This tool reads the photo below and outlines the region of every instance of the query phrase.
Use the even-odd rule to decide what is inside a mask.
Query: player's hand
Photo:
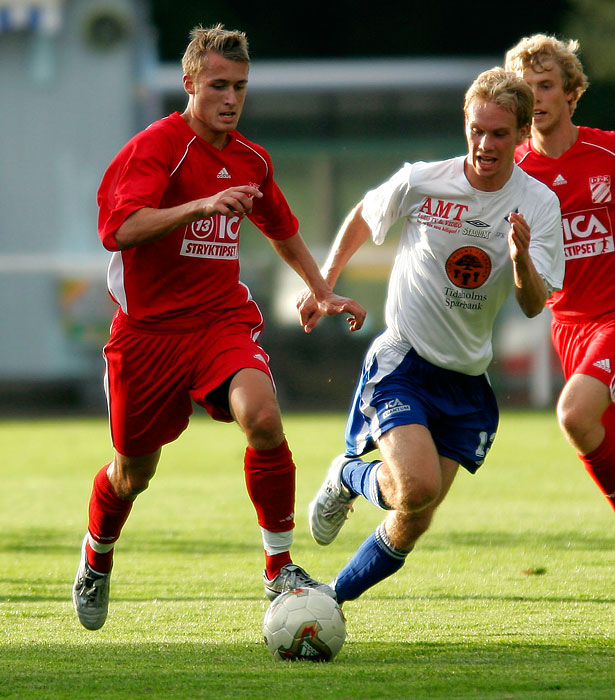
[[[325,299],[317,302],[309,290],[303,290],[298,297],[297,304],[301,325],[306,333],[310,333],[323,315],[336,315],[344,313],[350,314],[347,320],[350,332],[359,330],[363,325],[367,312],[359,303],[352,299],[330,292]]]
[[[323,314],[320,310],[317,303],[310,290],[306,288],[298,296],[296,303],[299,315],[300,323],[306,333],[309,333],[317,324]]]
[[[509,213],[508,219],[510,226],[508,237],[510,256],[514,263],[518,263],[523,262],[524,258],[529,254],[530,236],[530,228],[527,222],[521,213],[517,211]]]
[[[237,186],[226,189],[200,201],[201,209],[201,216],[204,218],[221,214],[232,217],[237,216],[242,217],[248,214],[252,211],[254,197],[259,198],[264,196],[257,187],[250,185],[243,186]]]

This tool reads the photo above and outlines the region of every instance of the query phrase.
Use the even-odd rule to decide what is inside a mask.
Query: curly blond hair
[[[529,68],[539,73],[551,70],[554,64],[559,67],[563,80],[563,88],[565,93],[573,95],[570,104],[570,113],[573,114],[579,100],[588,87],[589,83],[577,54],[580,48],[578,41],[572,39],[562,40],[558,39],[554,36],[543,34],[537,34],[522,38],[516,46],[507,51],[505,58],[505,68],[521,75]]]

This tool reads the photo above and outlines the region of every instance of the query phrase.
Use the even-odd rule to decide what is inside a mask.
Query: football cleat
[[[270,600],[273,600],[286,591],[302,588],[312,588],[318,590],[335,599],[335,591],[328,585],[320,582],[310,577],[305,570],[293,563],[289,563],[282,567],[279,573],[270,581],[267,577],[266,572],[264,572],[264,579],[265,593]]]
[[[348,460],[343,454],[333,460],[326,478],[309,507],[309,526],[312,537],[319,545],[329,545],[337,536],[353,508],[353,504],[358,496],[354,494],[342,483],[341,478],[342,469]]]
[[[89,630],[98,630],[104,625],[107,615],[108,609],[110,582],[110,573],[104,574],[96,574],[88,565],[86,555],[86,545],[88,538],[87,532],[82,545],[80,564],[74,582],[72,596],[75,610],[82,625]]]

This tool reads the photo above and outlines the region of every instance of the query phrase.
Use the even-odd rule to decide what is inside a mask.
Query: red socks
[[[603,423],[606,429],[606,434],[602,443],[593,451],[585,455],[579,455],[584,464],[587,471],[606,497],[611,506],[615,511],[615,405],[611,404],[603,416]]]
[[[294,527],[295,473],[295,466],[286,439],[278,447],[268,450],[256,450],[248,445],[244,458],[245,477],[248,493],[256,511],[258,523],[262,529],[274,533],[291,531]],[[280,568],[291,561],[288,551],[266,554],[266,573],[270,580],[279,572]]]
[[[257,450],[248,446],[245,453],[244,466],[247,490],[256,510],[259,526],[273,532],[283,532],[294,528],[295,467],[290,450],[285,439],[278,447],[268,450]]]
[[[292,562],[289,551],[287,551],[279,554],[271,555],[265,554],[266,565],[265,566],[265,570],[267,577],[271,582],[280,571],[282,567]]]
[[[113,546],[119,537],[122,528],[132,508],[132,501],[126,501],[119,498],[109,480],[107,474],[108,464],[96,474],[89,505],[89,520],[88,529],[90,536],[95,542],[96,550],[92,548],[90,540],[86,545],[86,552],[88,563],[93,570],[99,573],[107,573],[111,570],[113,554]]]
[[[244,465],[247,490],[256,510],[258,522],[263,531],[270,533],[288,533],[288,536],[272,537],[275,543],[266,554],[266,572],[269,579],[274,578],[282,567],[291,561],[286,542],[290,545],[291,537],[290,532],[294,527],[295,467],[288,444],[285,439],[278,447],[268,450],[257,450],[248,446],[245,453]],[[107,476],[108,464],[98,472],[95,478],[89,506],[89,525],[90,540],[85,547],[89,566],[99,573],[107,573],[112,569],[113,547],[132,508],[132,502],[123,500],[118,497]]]

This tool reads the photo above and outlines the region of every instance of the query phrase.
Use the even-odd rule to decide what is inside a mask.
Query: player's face
[[[544,61],[544,70],[537,72],[530,68],[524,70],[523,79],[531,86],[535,100],[535,106],[532,127],[542,133],[550,133],[557,129],[559,125],[570,123],[570,102],[573,94],[564,92],[563,76],[557,65],[551,61]]]
[[[189,103],[184,116],[194,131],[211,144],[221,148],[225,145],[228,133],[236,128],[244,105],[248,79],[249,63],[230,60],[215,52],[209,52],[205,67],[194,80],[189,76],[184,76],[184,87],[189,96]]]
[[[465,124],[468,155],[465,164],[465,174],[471,185],[477,189],[485,191],[494,191],[502,188],[512,173],[515,148],[528,137],[528,127],[518,128],[515,115],[491,101],[474,100],[468,107]]]

